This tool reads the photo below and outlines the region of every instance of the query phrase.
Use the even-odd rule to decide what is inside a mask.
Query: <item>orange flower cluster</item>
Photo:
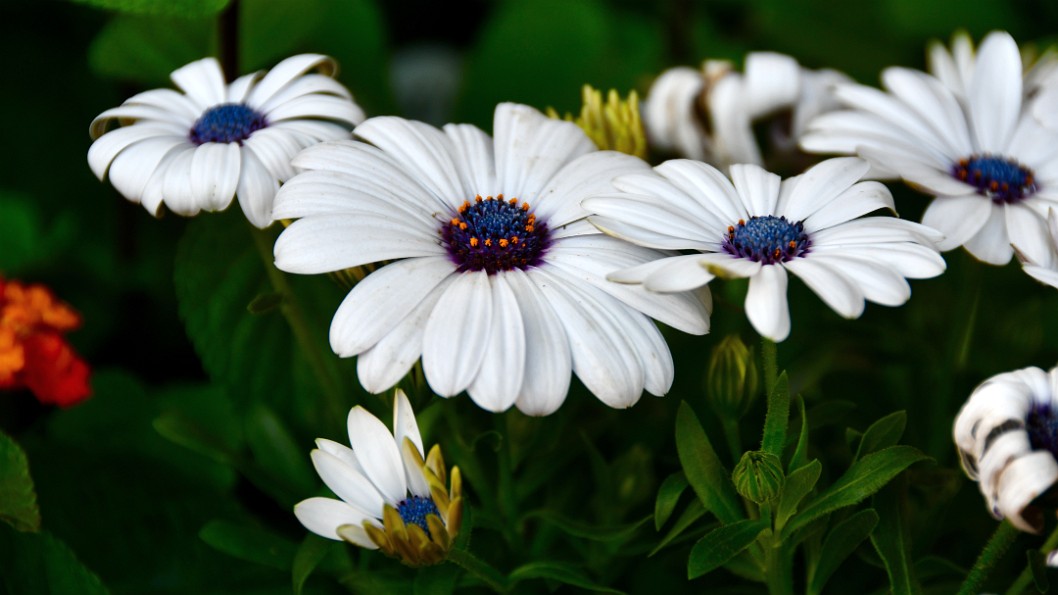
[[[43,403],[67,406],[78,403],[91,395],[88,383],[89,368],[72,349],[63,337],[63,333],[81,325],[80,317],[72,308],[58,301],[48,289],[40,285],[26,285],[0,278],[0,389],[27,388]]]

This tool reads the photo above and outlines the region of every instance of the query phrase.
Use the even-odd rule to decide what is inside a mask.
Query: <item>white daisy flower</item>
[[[673,68],[662,73],[651,87],[643,108],[643,120],[651,145],[658,149],[725,168],[734,163],[762,163],[761,150],[753,133],[753,123],[778,113],[788,112],[790,117],[781,119],[772,130],[772,140],[780,152],[794,149],[806,123],[816,115],[840,107],[831,91],[837,83],[851,81],[845,75],[831,70],[812,71],[801,67],[792,57],[772,52],[757,52],[746,55],[744,74],[734,71],[730,61],[706,60],[700,70],[684,67]]]
[[[307,54],[285,59],[267,73],[255,72],[226,85],[217,59],[207,58],[189,64],[171,73],[172,80],[184,93],[168,89],[157,89],[141,93],[94,118],[89,130],[94,142],[88,152],[88,164],[101,181],[108,175],[113,186],[130,201],[140,203],[157,217],[164,202],[173,212],[186,216],[226,209],[236,195],[249,222],[262,229],[272,222],[272,204],[280,183],[295,175],[289,160],[301,149],[324,140],[348,138],[350,129],[365,118],[347,90],[333,78],[338,65],[327,56]],[[110,123],[119,122],[121,127],[107,133]]]
[[[976,388],[957,416],[953,427],[954,439],[965,471],[970,478],[978,482],[990,510],[997,519],[1007,518],[1016,528],[1037,534],[1043,527],[1043,514],[1038,497],[1048,491],[1058,478],[1058,385],[1058,367],[1047,372],[1035,366],[992,376]]]
[[[837,96],[852,109],[823,115],[812,121],[800,145],[810,152],[855,153],[869,160],[880,172],[895,175],[935,196],[923,215],[922,223],[941,231],[945,236],[939,247],[943,252],[962,246],[981,261],[999,265],[1009,262],[1015,248],[1032,260],[1046,258],[1048,239],[1043,216],[1049,206],[1058,202],[1058,136],[1043,129],[1023,108],[1022,64],[1016,43],[1008,34],[996,32],[985,38],[974,62],[964,101],[939,79],[919,71],[891,67],[882,74],[887,93],[859,85],[838,86]]]
[[[294,509],[295,516],[310,531],[328,539],[345,541],[367,549],[378,549],[413,566],[436,564],[444,559],[459,531],[462,517],[461,478],[458,468],[452,468],[450,488],[446,487],[447,473],[439,446],[434,446],[426,457],[417,423],[408,399],[399,389],[394,399],[393,434],[378,419],[359,406],[352,409],[347,417],[351,448],[326,439],[316,439],[317,448],[311,452],[312,462],[323,481],[340,499],[313,497],[298,503]]]
[[[890,217],[858,217],[881,208],[893,209],[891,193],[880,182],[858,182],[870,166],[858,158],[827,159],[799,176],[785,180],[753,164],[732,165],[730,182],[721,172],[704,163],[687,160],[672,160],[655,167],[655,171],[618,177],[613,184],[623,192],[588,198],[582,205],[594,214],[589,220],[608,234],[656,249],[694,251],[686,254],[662,258],[609,274],[609,280],[640,285],[653,292],[686,291],[709,283],[716,277],[750,278],[745,312],[758,334],[778,342],[789,336],[790,324],[786,294],[789,272],[799,277],[835,311],[849,319],[862,315],[865,300],[892,306],[903,304],[912,293],[905,279],[939,276],[946,266],[932,244],[941,236],[926,226]]]
[[[685,293],[663,296],[606,281],[607,272],[656,259],[660,254],[600,234],[588,221],[578,202],[585,196],[605,191],[615,175],[650,168],[641,160],[621,153],[594,150],[593,142],[574,124],[550,119],[528,106],[501,103],[495,111],[495,140],[472,125],[446,125],[443,130],[395,117],[370,118],[356,128],[356,136],[368,142],[338,141],[311,147],[294,158],[300,172],[278,192],[274,217],[299,219],[282,232],[275,245],[276,267],[292,273],[318,274],[381,261],[389,262],[359,282],[337,310],[329,332],[332,349],[342,357],[358,356],[359,381],[371,392],[381,392],[398,382],[421,356],[426,379],[435,393],[448,398],[465,390],[478,405],[493,412],[514,406],[531,415],[546,415],[557,409],[567,394],[571,370],[606,405],[623,408],[633,405],[644,390],[660,396],[670,388],[673,372],[670,351],[651,317],[688,333],[707,333],[709,319],[702,295]]]

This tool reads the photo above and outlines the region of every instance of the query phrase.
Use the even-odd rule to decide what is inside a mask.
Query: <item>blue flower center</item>
[[[807,253],[811,245],[810,238],[804,230],[803,222],[791,222],[782,217],[769,215],[761,217],[755,216],[746,221],[741,219],[736,225],[728,226],[728,233],[723,237],[722,249],[729,254],[765,264],[774,264],[787,261]]]
[[[197,146],[208,142],[223,143],[237,142],[241,143],[257,130],[267,127],[268,123],[264,115],[243,104],[231,103],[214,106],[208,109],[202,115],[193,125],[189,134],[189,140]]]
[[[425,531],[428,537],[430,532],[426,518],[429,514],[439,515],[438,508],[431,498],[418,496],[413,495],[399,502],[397,510],[405,525],[412,524],[417,525]]]
[[[1049,403],[1034,403],[1026,418],[1026,431],[1028,435],[1030,444],[1033,450],[1048,451],[1058,459],[1058,414]]]
[[[1015,203],[1034,194],[1038,188],[1032,171],[1014,160],[987,155],[976,155],[963,159],[952,165],[951,176],[976,188],[978,193],[991,199],[996,203],[1003,204]]]
[[[459,271],[485,271],[490,274],[513,269],[526,269],[540,264],[543,256],[551,243],[546,223],[538,223],[527,202],[519,205],[517,199],[506,201],[501,193],[496,197],[476,197],[474,202],[466,201],[458,209],[456,215],[443,225],[440,234],[442,240]]]

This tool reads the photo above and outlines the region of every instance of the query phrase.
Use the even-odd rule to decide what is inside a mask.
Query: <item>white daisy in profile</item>
[[[1058,367],[1048,372],[1036,367],[1029,367],[1020,370],[999,374],[988,379],[976,388],[957,416],[953,427],[954,439],[965,473],[978,483],[994,518],[1008,520],[1021,531],[1039,533],[1043,526],[1043,507],[1054,509],[1054,501],[1043,502],[1040,497],[1049,491],[1058,478],[1058,377]]]
[[[310,531],[328,539],[341,540],[368,549],[379,549],[411,566],[435,565],[444,559],[460,529],[462,517],[461,476],[457,467],[451,470],[450,489],[446,484],[448,475],[439,446],[435,445],[427,456],[411,405],[403,392],[398,390],[394,398],[393,434],[378,419],[359,406],[353,408],[348,415],[348,429],[351,448],[326,439],[316,439],[317,448],[311,452],[312,462],[323,481],[339,499],[315,497],[299,502],[294,509],[296,517]]]
[[[138,202],[157,217],[163,204],[179,215],[192,216],[201,211],[218,211],[227,208],[236,195],[249,222],[262,229],[272,222],[272,204],[280,183],[295,175],[290,160],[299,150],[322,141],[349,137],[349,130],[365,117],[344,86],[333,79],[338,67],[330,57],[305,53],[282,61],[267,73],[250,73],[226,85],[217,59],[208,58],[188,64],[173,72],[170,78],[184,93],[169,89],[157,89],[141,93],[94,118],[89,130],[94,142],[88,152],[88,163],[100,181],[108,176],[115,189],[132,202]],[[121,127],[106,131],[112,122],[121,123]]]
[[[596,151],[593,142],[573,123],[550,119],[527,105],[500,104],[494,115],[495,140],[472,125],[446,125],[443,130],[395,117],[371,118],[354,131],[363,141],[335,141],[308,148],[293,163],[302,171],[278,191],[274,217],[298,220],[283,231],[275,245],[276,267],[292,273],[319,274],[382,261],[389,262],[358,282],[336,312],[330,330],[331,347],[341,357],[358,356],[358,376],[365,389],[378,393],[397,383],[421,356],[425,377],[434,392],[446,398],[466,391],[478,405],[493,412],[515,405],[527,414],[546,415],[557,409],[567,395],[571,371],[606,405],[621,408],[632,406],[644,390],[659,396],[668,391],[673,377],[672,355],[651,317],[683,331],[700,334],[708,331],[708,314],[701,294],[687,292],[661,296],[605,280],[606,273],[660,257],[659,253],[603,235],[587,222],[579,200],[607,189],[615,175],[650,169],[642,160],[618,152]]]
[[[776,342],[786,339],[791,327],[787,301],[788,272],[798,276],[826,303],[844,318],[857,318],[863,313],[865,300],[891,306],[903,304],[912,294],[906,278],[927,278],[942,274],[946,265],[932,244],[941,236],[923,225],[890,217],[858,217],[876,210],[893,208],[892,197],[884,185],[874,181],[858,182],[870,166],[859,158],[839,158],[821,162],[802,175],[784,180],[750,163],[731,166],[731,182],[721,172],[704,163],[687,160],[669,160],[650,172],[620,176],[613,184],[622,191],[590,198],[581,204],[594,215],[589,220],[606,233],[654,249],[694,251],[686,254],[665,257],[609,274],[609,280],[640,285],[653,292],[682,292],[707,284],[717,277],[750,278],[745,305],[748,319],[759,334]]]
[[[921,72],[903,68],[886,68],[882,79],[888,93],[859,85],[840,85],[836,94],[851,109],[823,115],[812,121],[800,144],[808,151],[832,153],[855,153],[870,161],[878,173],[896,176],[934,196],[921,221],[945,234],[939,246],[942,252],[962,246],[981,261],[998,265],[1008,263],[1016,249],[1033,261],[1046,258],[1048,236],[1043,218],[1048,207],[1058,203],[1058,136],[1042,128],[1023,107],[1022,63],[1016,43],[1007,33],[995,32],[986,37],[975,57],[964,101],[941,80]]]

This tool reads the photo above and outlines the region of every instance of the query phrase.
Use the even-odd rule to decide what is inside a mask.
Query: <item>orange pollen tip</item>
[[[530,224],[528,225],[526,225],[524,229],[525,229],[526,232],[531,233],[533,232],[535,228],[534,225]]]
[[[735,230],[734,226],[728,226],[728,228],[727,229],[729,233],[733,233]]]
[[[515,198],[513,198],[508,201],[508,202],[510,205],[515,206],[517,205],[517,199]]]
[[[741,218],[738,222],[739,227],[740,226],[744,226],[745,225],[745,221],[742,219]]]
[[[497,200],[503,201],[504,199],[504,195],[505,194],[501,193],[496,196]]]
[[[486,245],[484,246],[491,247],[492,245],[492,241],[489,237],[489,239],[486,239],[484,243]]]
[[[499,239],[499,244],[501,248],[505,248],[509,246],[509,241],[506,239]]]
[[[796,241],[793,241],[793,240],[788,243],[788,247],[791,249],[795,249],[797,244],[796,245]]]
[[[458,218],[454,218],[454,216],[450,221],[451,225],[456,226],[457,226],[460,224],[460,220]]]
[[[483,201],[483,199],[480,194],[475,196],[475,201],[479,203]]]
[[[1026,176],[1025,183],[1026,186],[1030,186],[1030,187],[1034,185],[1034,178],[1031,176]]]
[[[470,240],[470,245],[473,247],[477,247],[479,243],[479,241],[476,237],[472,237]]]
[[[511,238],[511,242],[515,244],[519,244],[519,240],[518,236],[512,236]]]
[[[989,188],[993,191],[997,191],[999,188],[999,183],[994,180],[989,184]]]
[[[524,211],[528,211],[530,207],[528,203],[527,202],[523,202],[522,205],[522,210]]]
[[[466,230],[467,228],[467,224],[463,222],[460,222],[459,225],[460,230]]]
[[[777,249],[775,249],[773,255],[774,258],[779,258],[781,255],[781,250]]]
[[[961,180],[966,180],[968,176],[967,171],[965,170],[960,170],[958,173],[958,178]]]

